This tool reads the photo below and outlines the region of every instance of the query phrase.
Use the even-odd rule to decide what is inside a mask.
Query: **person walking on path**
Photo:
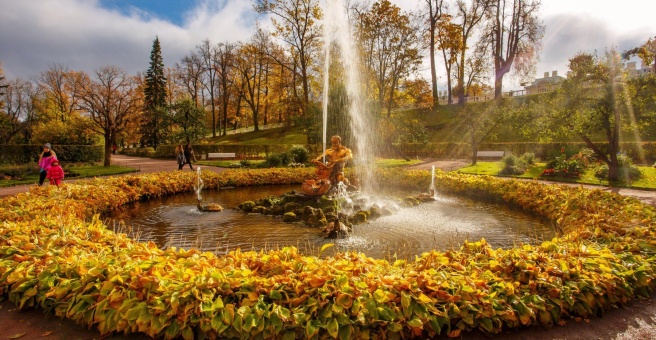
[[[196,161],[195,156],[191,143],[189,143],[184,147],[184,151],[185,163],[182,164],[189,164],[189,166],[193,172],[194,169],[191,162],[192,158],[193,158],[194,161]]]
[[[176,147],[175,151],[177,164],[178,164],[178,170],[182,170],[183,167],[186,162],[185,154],[184,153],[184,149],[181,143]]]
[[[47,172],[47,177],[49,180],[51,185],[54,185],[59,186],[64,178],[64,171],[60,165],[59,166],[59,162],[57,159],[53,160],[50,167]]]
[[[48,171],[51,166],[52,162],[57,159],[55,152],[51,150],[51,143],[46,143],[41,154],[39,158],[38,164],[40,168],[39,186],[42,186],[47,176]]]

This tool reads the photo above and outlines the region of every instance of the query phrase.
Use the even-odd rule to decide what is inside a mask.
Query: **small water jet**
[[[197,168],[197,181],[194,187],[197,199],[197,207],[199,211],[214,212],[218,212],[223,211],[223,207],[216,203],[211,203],[203,204],[202,198],[201,191],[203,187],[203,181],[201,175],[201,168],[199,165]]]

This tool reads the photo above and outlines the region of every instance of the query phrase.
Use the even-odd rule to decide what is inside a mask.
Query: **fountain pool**
[[[353,227],[353,232],[345,239],[326,239],[320,229],[307,227],[301,223],[286,224],[278,217],[247,213],[233,208],[248,200],[254,200],[271,195],[277,196],[293,190],[299,191],[300,186],[267,186],[230,189],[204,192],[204,200],[223,205],[227,209],[220,213],[198,212],[196,193],[183,194],[127,205],[107,216],[110,220],[123,221],[127,227],[138,231],[135,236],[143,241],[151,240],[161,247],[195,248],[220,254],[239,248],[243,250],[275,249],[291,245],[310,255],[317,255],[322,245],[329,243],[336,244],[321,255],[332,255],[337,251],[359,251],[376,258],[387,258],[395,254],[397,258],[411,258],[431,249],[444,250],[460,246],[465,239],[474,240],[485,238],[493,247],[509,247],[522,243],[533,243],[556,235],[549,223],[505,206],[478,202],[462,198],[437,196],[436,201],[424,203],[413,208],[402,208],[392,216],[385,216]]]

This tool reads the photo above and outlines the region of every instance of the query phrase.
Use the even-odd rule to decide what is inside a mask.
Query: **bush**
[[[291,163],[307,163],[309,158],[309,153],[307,149],[301,145],[293,145],[287,152],[288,156],[291,161]]]
[[[279,153],[270,153],[266,158],[265,162],[261,163],[260,166],[263,167],[278,167],[282,165],[283,165],[283,160],[282,155],[286,155],[286,153],[281,154]]]
[[[534,165],[535,163],[535,154],[531,152],[526,152],[528,153],[524,153],[520,158],[528,165]]]
[[[40,168],[35,164],[26,164],[22,165],[4,165],[0,166],[0,179],[22,179],[30,175],[35,175],[39,174]]]
[[[541,175],[545,177],[557,177],[576,178],[580,178],[581,174],[589,165],[590,160],[586,152],[581,151],[581,152],[572,155],[572,157],[568,158],[567,153],[563,152],[558,156],[548,162],[545,169]]]
[[[618,173],[618,177],[621,181],[628,182],[633,181],[642,177],[642,173],[638,167],[634,165],[630,157],[621,153],[618,157],[619,166]],[[594,173],[596,178],[603,179],[607,179],[608,175],[609,169],[607,164],[603,164],[597,167],[596,166]]]
[[[250,167],[252,166],[252,162],[248,160],[240,160],[239,164],[243,167]]]
[[[523,174],[526,170],[527,166],[527,162],[523,158],[519,158],[511,154],[503,157],[502,161],[505,166],[500,172],[500,174],[505,175],[519,175]]]

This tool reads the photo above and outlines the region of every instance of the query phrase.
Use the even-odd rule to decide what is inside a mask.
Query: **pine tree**
[[[165,136],[164,118],[167,94],[166,85],[167,80],[164,74],[164,67],[160,44],[158,37],[154,40],[150,58],[150,66],[146,73],[144,93],[144,113],[141,131],[143,144],[151,145],[156,149]]]

